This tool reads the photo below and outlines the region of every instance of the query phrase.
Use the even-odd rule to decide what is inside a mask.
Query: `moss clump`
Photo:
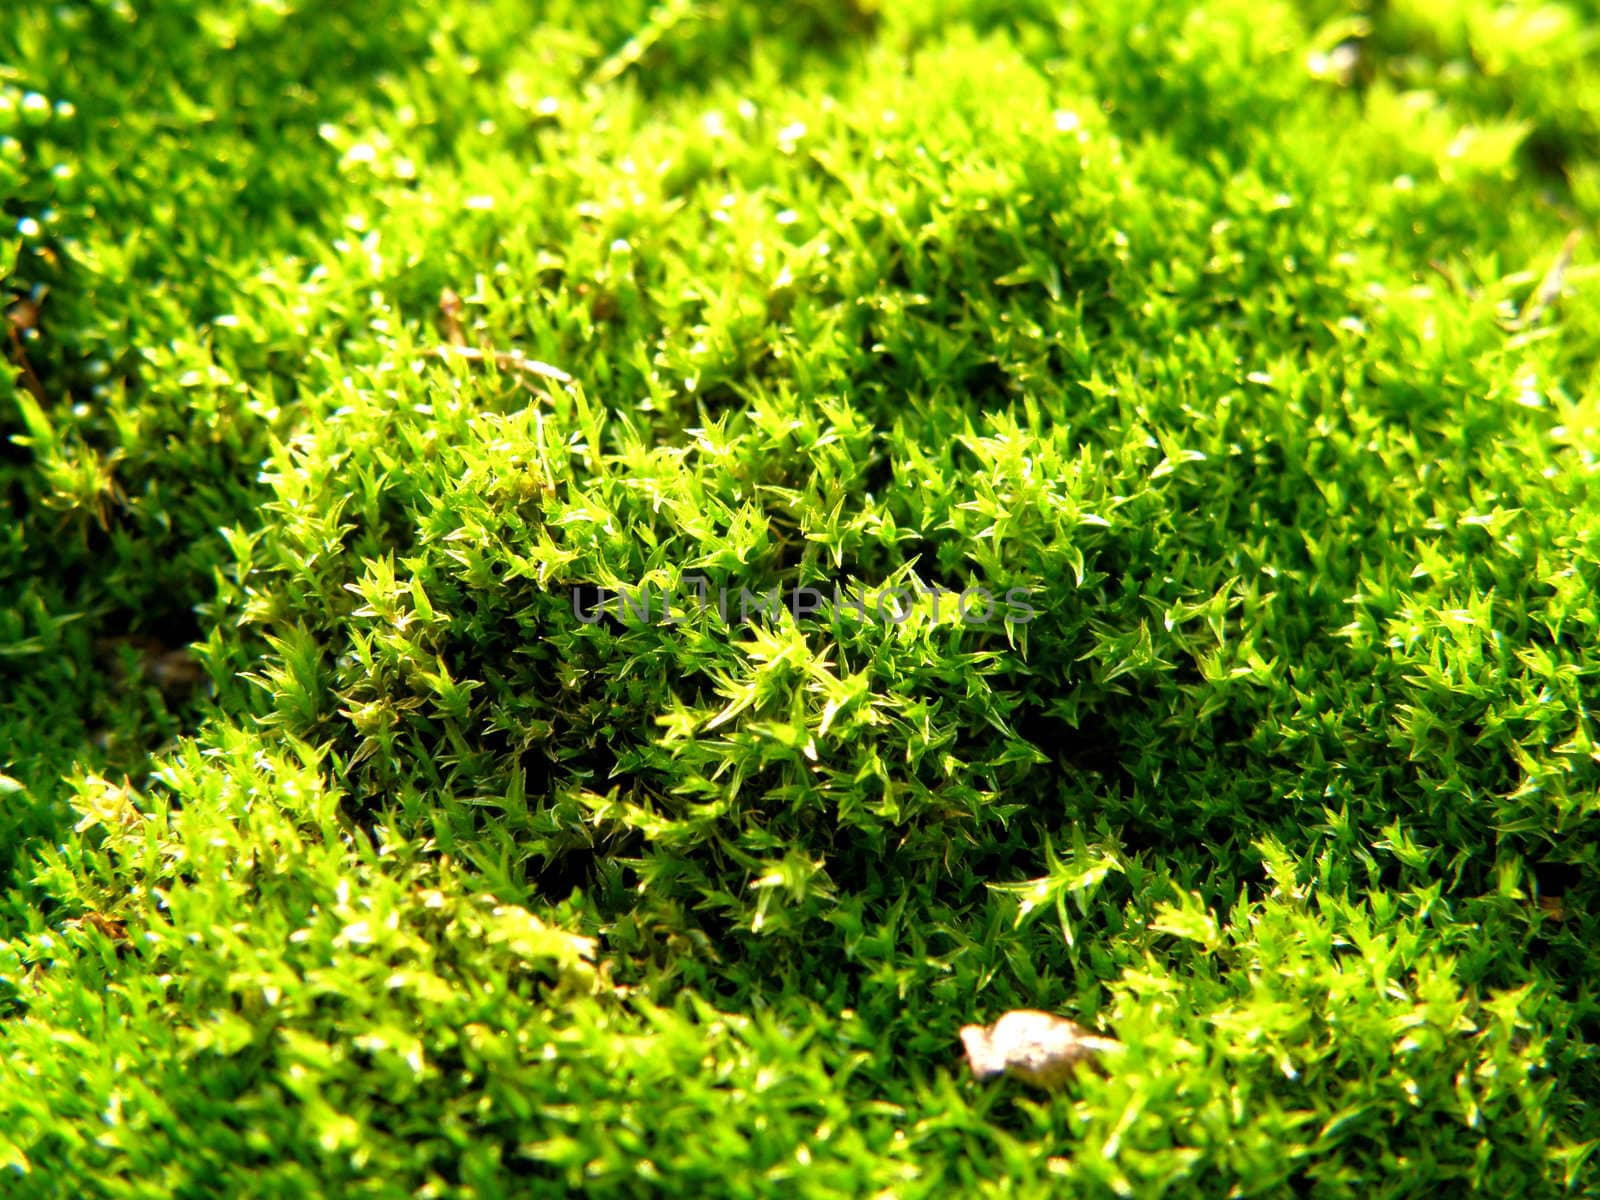
[[[14,1197],[676,1195],[1550,1195],[1593,1188],[1600,1091],[1600,763],[1592,717],[1600,668],[1600,320],[1586,231],[1600,206],[1600,52],[1592,4],[1036,3],[274,3],[24,5],[0,27],[0,265],[10,369],[0,374],[0,884],[0,1192]],[[1059,1012],[1125,1043],[1113,1067],[1049,1097],[967,1078],[958,1032],[1015,1007]],[[607,588],[690,594],[700,576],[735,592],[903,593],[906,620],[678,607],[675,622],[583,612]],[[1024,594],[1032,620],[961,612],[944,592]]]

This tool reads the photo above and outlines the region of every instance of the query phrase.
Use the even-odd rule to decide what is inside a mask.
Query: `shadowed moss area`
[[[0,1195],[31,1200],[169,1197],[836,1196],[1557,1196],[1597,1187],[1600,1101],[1600,459],[1600,11],[1591,3],[808,0],[798,4],[87,0],[21,7],[0,24],[0,799]],[[958,1031],[1019,1007],[1060,1013],[1126,1048],[1053,1095],[969,1076]]]

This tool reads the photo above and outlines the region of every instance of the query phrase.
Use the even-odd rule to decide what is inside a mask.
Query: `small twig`
[[[1459,281],[1446,265],[1437,259],[1431,259],[1427,265],[1450,285],[1452,291],[1462,295],[1470,300],[1476,299],[1477,294],[1475,289],[1470,286]]]
[[[462,299],[451,289],[446,287],[441,294],[439,305],[441,321],[447,344],[423,350],[428,356],[441,358],[458,357],[474,362],[492,362],[498,367],[515,371],[525,376],[532,376],[560,383],[570,383],[573,379],[568,373],[552,365],[527,357],[521,350],[499,351],[480,349],[468,345],[460,318]]]
[[[550,364],[526,357],[520,350],[504,351],[487,351],[467,346],[444,345],[423,350],[423,354],[441,358],[458,357],[475,362],[493,362],[496,366],[523,374],[563,383],[571,382],[572,378],[568,373]]]
[[[22,339],[24,333],[37,328],[39,316],[38,302],[32,298],[22,298],[6,314],[7,332],[16,364],[21,371],[24,382],[41,406],[47,403],[45,392],[27,357]]]

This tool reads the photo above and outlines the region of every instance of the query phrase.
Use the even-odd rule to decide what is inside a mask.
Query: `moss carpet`
[[[1245,0],[804,0],[798,3],[472,0],[21,0],[0,31],[0,1195],[26,1200],[276,1197],[1562,1196],[1600,1188],[1600,748],[1600,305],[1592,226],[1600,208],[1600,9],[1584,2]],[[1019,1007],[1058,1012],[1126,1049],[1053,1093],[969,1075],[958,1031]]]

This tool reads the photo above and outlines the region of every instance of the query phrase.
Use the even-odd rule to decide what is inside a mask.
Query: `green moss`
[[[1600,201],[1600,14],[1590,4],[985,3],[337,4],[171,0],[25,7],[0,27],[0,266],[10,370],[0,373],[0,887],[0,1192],[21,1197],[675,1195],[1551,1195],[1592,1189],[1600,1127],[1600,762],[1591,715],[1600,671],[1600,327],[1590,229]],[[1127,1043],[1114,1068],[1048,1097],[966,1076],[957,1030],[1016,1007],[1053,1009]],[[733,590],[842,592],[831,612],[579,618],[597,588],[690,592],[698,576]],[[966,621],[944,592],[1022,593],[1033,619]],[[914,597],[907,621],[852,618],[850,599],[900,587]],[[1590,233],[1546,289],[1572,229]]]

